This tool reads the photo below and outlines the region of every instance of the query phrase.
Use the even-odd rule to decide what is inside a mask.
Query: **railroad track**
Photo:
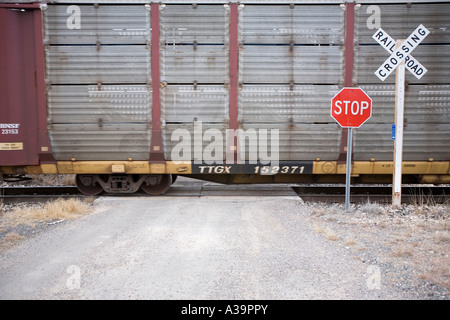
[[[258,185],[247,186],[241,185],[237,186],[217,185],[200,185],[198,184],[191,187],[187,185],[174,186],[164,197],[176,197],[181,196],[188,197],[192,196],[196,197],[207,196],[287,196],[297,195],[307,202],[330,202],[343,203],[345,200],[345,186],[323,186],[319,185],[309,186],[310,185],[279,186],[275,185],[271,186],[266,185],[262,186]],[[70,198],[91,199],[99,196],[86,196],[79,192],[77,188],[72,186],[30,187],[21,187],[4,187],[0,188],[0,197],[4,203],[33,202],[43,202],[60,198]],[[402,189],[402,203],[426,204],[450,203],[450,187],[434,186],[404,186]],[[353,203],[368,202],[389,203],[392,199],[392,186],[351,186],[350,201]],[[144,193],[139,192],[134,194],[125,195],[119,195],[105,194],[107,195],[128,197],[139,196],[149,196]]]
[[[63,198],[67,199],[70,198],[88,198],[80,193],[76,187],[68,186],[35,186],[31,187],[23,186],[16,186],[12,187],[0,187],[0,197],[2,201],[6,204],[26,202],[45,202],[56,199]]]
[[[450,203],[450,187],[438,186],[404,186],[402,189],[402,202],[414,204],[435,204]],[[319,185],[317,186],[297,187],[293,187],[294,191],[305,201],[318,202],[345,202],[345,186],[328,186],[324,187]],[[351,186],[350,191],[350,202],[356,203],[367,202],[390,203],[392,200],[392,186]]]

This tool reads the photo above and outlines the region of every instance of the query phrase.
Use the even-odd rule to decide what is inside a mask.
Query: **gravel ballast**
[[[422,207],[418,212],[407,206],[397,211],[375,204],[358,205],[346,212],[341,205],[309,204],[294,196],[241,196],[223,197],[101,197],[92,204],[90,214],[73,221],[54,221],[41,224],[37,231],[30,229],[22,230],[22,238],[2,248],[0,255],[0,298],[5,299],[449,299],[449,240],[448,207]]]

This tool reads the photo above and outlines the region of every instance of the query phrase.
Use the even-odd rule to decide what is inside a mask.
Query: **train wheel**
[[[150,176],[142,183],[141,188],[144,192],[150,195],[156,196],[165,194],[170,188],[172,182],[172,178],[170,174],[164,174],[162,175],[154,175]]]
[[[90,196],[94,196],[100,194],[103,190],[102,186],[95,182],[95,180],[94,175],[76,175],[76,185],[79,191],[84,194]]]

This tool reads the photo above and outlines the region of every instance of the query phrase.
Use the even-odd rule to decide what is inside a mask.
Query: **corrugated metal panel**
[[[102,44],[146,44],[150,42],[150,7],[147,8],[143,5],[96,6],[90,5],[79,5],[79,11],[80,23],[79,28],[68,28],[68,25],[72,27],[69,18],[73,13],[69,5],[49,5],[47,9],[43,11],[45,24],[44,28],[46,40],[49,44],[95,44],[99,42]]]
[[[432,4],[389,4],[384,4],[376,5],[380,11],[381,26],[394,40],[405,39],[422,23],[431,32],[424,41],[426,43],[450,43],[450,3]],[[376,44],[372,37],[377,28],[372,29],[373,15],[374,13],[368,5],[362,5],[356,12],[356,17],[357,42],[360,44]]]
[[[423,123],[448,124],[450,121],[450,85],[431,85],[427,86],[417,85],[412,85],[407,88],[405,103],[405,118],[408,123]],[[450,135],[450,126],[446,129]],[[450,152],[450,148],[446,149]]]
[[[391,128],[392,124],[388,123],[379,123],[375,124],[367,122],[359,128],[353,131],[353,160],[358,161],[368,161],[373,158],[378,161],[392,161],[393,157],[393,142],[391,139]]]
[[[258,132],[262,129],[268,130],[267,137],[270,147],[270,129],[279,129],[279,160],[315,160],[319,158],[323,160],[336,160],[339,155],[339,149],[342,130],[339,129],[337,124],[297,124],[293,125],[272,123],[274,124],[243,124],[243,130],[253,129]],[[245,148],[248,150],[248,143]]]
[[[343,39],[344,11],[338,6],[295,6],[287,4],[283,6],[245,6],[242,13],[243,31],[243,43],[274,44],[288,44],[292,43],[301,44],[339,44]]]
[[[138,45],[134,46],[102,46],[98,48],[95,46],[50,46],[46,53],[48,81],[52,84],[95,84],[99,82],[107,84],[112,84],[141,83],[145,84],[151,82],[150,77],[150,50],[143,45]]]
[[[240,102],[239,106],[240,118],[244,123],[253,122],[289,122],[320,123],[335,122],[330,116],[330,102],[333,97],[339,90],[338,85],[296,85],[292,87],[288,85],[281,86],[273,85],[244,85],[240,92]]]
[[[450,142],[448,138],[450,131],[448,124],[450,117],[450,85],[411,85],[407,87],[405,98],[405,115],[404,148],[403,157],[405,161],[412,160],[418,161],[427,160],[431,157],[437,160],[448,160],[450,156]],[[394,120],[394,106],[395,90],[394,85],[367,85],[362,87],[372,99],[373,105],[373,115],[363,126],[355,131],[354,142],[354,159],[364,161],[374,158],[378,160],[393,160],[393,142],[391,138],[391,131]]]
[[[222,45],[175,45],[167,45],[161,52],[161,79],[171,84],[195,83],[224,83],[228,81],[228,51],[226,47]]]
[[[173,5],[165,6],[161,12],[161,24],[164,28],[161,28],[161,41],[166,44],[191,44],[195,43],[202,44],[223,44],[228,43],[229,24],[228,13],[224,6],[200,5]]]
[[[169,85],[161,89],[161,95],[162,117],[167,123],[172,122],[191,123],[195,121],[210,122],[216,122],[224,124],[228,117],[229,91],[223,86],[210,86],[200,85],[195,87],[191,86],[173,86]]]
[[[406,123],[438,123],[443,124],[448,123],[450,116],[450,85],[408,85],[405,94],[405,119]],[[395,95],[395,86],[393,85],[365,85],[361,87],[372,99],[373,109],[372,117],[368,121],[374,123],[394,123]]]
[[[428,71],[420,80],[408,71],[406,71],[406,81],[411,84],[445,84],[450,83],[450,45],[425,45],[421,44],[412,53],[413,57],[423,65]],[[374,73],[389,56],[389,53],[378,44],[375,46],[359,46],[359,49],[355,51],[355,69],[356,75],[354,79],[360,85],[368,83],[379,83],[381,82]],[[386,83],[395,83],[395,71],[383,82]]]
[[[107,124],[100,128],[96,125],[82,124],[63,124],[59,125],[54,125],[51,131],[51,139],[55,158],[60,161],[74,159],[79,160],[126,160],[131,157],[134,160],[148,160],[150,147],[150,132],[145,124]]]
[[[357,130],[358,131],[367,124],[381,123],[385,123],[389,124],[394,123],[394,114],[395,92],[395,88],[394,84],[375,84],[373,85],[362,85],[361,87],[372,100],[372,116],[362,127]],[[409,108],[409,105],[406,106]]]
[[[449,133],[448,124],[407,124],[404,132],[403,147],[403,161],[425,161],[432,157],[435,161],[443,160],[448,160],[450,156],[450,141],[448,138]],[[361,128],[357,129],[354,136],[354,161],[367,161],[373,158],[378,161],[392,161],[393,157],[393,142],[391,138],[391,124],[365,124]]]
[[[413,160],[417,161],[424,160],[431,158],[438,161],[443,160],[449,161],[450,157],[450,139],[448,138],[450,133],[448,122],[445,124],[427,123],[421,124],[412,124],[408,123],[404,133],[404,140],[403,157],[404,161]]]
[[[151,80],[150,21],[149,6],[117,5],[108,6],[86,5],[80,6],[80,29],[67,29],[67,22],[72,12],[67,13],[68,5],[49,5],[45,11],[45,34],[47,38],[46,57],[48,89],[49,133],[56,160],[69,160],[73,158],[80,160],[148,160],[149,156],[151,131],[148,127],[151,120],[151,91],[147,85]]]
[[[343,51],[337,46],[291,46],[287,45],[277,46],[270,46],[246,45],[241,52],[242,58],[240,65],[240,81],[247,83],[291,83],[292,81],[296,83],[337,84],[343,82]]]
[[[303,4],[341,4],[346,2],[346,0],[269,0],[244,0],[239,3],[250,4],[288,4],[292,3]],[[93,0],[52,0],[52,3],[77,4],[87,3],[92,4]],[[166,0],[161,2],[164,4],[192,4],[193,0]],[[201,3],[210,4],[228,4],[230,0],[202,0]],[[103,4],[120,4],[124,2],[123,0],[96,0],[95,3]],[[374,4],[385,4],[387,0],[365,0],[361,1],[356,1],[357,3]],[[38,0],[34,1],[28,0],[13,0],[14,3],[45,3],[49,0]],[[427,0],[396,0],[395,3],[422,3]],[[131,3],[138,4],[148,4],[150,0],[135,0]],[[12,2],[11,0],[0,0],[0,3],[5,3]],[[448,0],[433,0],[433,2],[448,2]]]
[[[52,123],[109,123],[113,122],[130,123],[149,123],[151,120],[151,91],[144,85],[128,86],[120,85],[116,86],[84,86],[52,86],[48,93],[48,105],[49,113]]]

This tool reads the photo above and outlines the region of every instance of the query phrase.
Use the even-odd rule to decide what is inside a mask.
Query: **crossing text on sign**
[[[419,25],[414,31],[398,48],[393,51],[390,57],[386,59],[384,63],[379,67],[375,73],[380,80],[384,81],[404,59],[409,70],[419,77],[425,73],[426,69],[410,56],[411,52],[421,43],[430,32],[423,25]],[[388,36],[384,31],[379,29],[372,37],[390,52],[393,44],[395,48],[395,43],[393,43],[393,39]]]

